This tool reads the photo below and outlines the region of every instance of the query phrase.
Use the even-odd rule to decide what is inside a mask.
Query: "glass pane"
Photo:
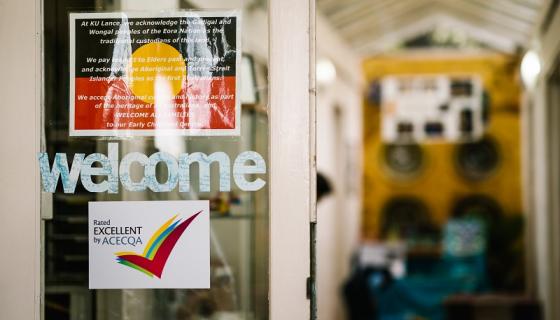
[[[108,153],[108,143],[115,142],[119,144],[119,159],[131,151],[149,155],[162,150],[171,154],[201,152],[209,155],[217,151],[225,152],[232,161],[243,151],[256,151],[268,162],[267,69],[268,46],[266,39],[267,22],[266,5],[262,0],[256,8],[252,1],[236,1],[235,8],[229,0],[212,1],[213,8],[196,6],[206,1],[167,1],[159,7],[151,1],[99,0],[44,0],[44,134],[45,148],[51,163],[56,153],[66,153],[71,168],[73,154]],[[88,320],[141,319],[268,319],[268,213],[268,186],[254,192],[243,191],[232,181],[230,192],[219,192],[219,166],[211,165],[210,192],[200,192],[198,171],[192,171],[190,192],[180,192],[178,187],[170,192],[155,192],[151,191],[131,192],[120,186],[117,194],[88,192],[79,180],[74,193],[64,193],[60,182],[52,196],[52,208],[47,203],[42,206],[43,215],[52,209],[52,218],[45,220],[43,232],[44,260],[44,319],[83,319]],[[240,74],[241,119],[239,136],[190,136],[186,135],[140,136],[128,134],[124,137],[78,137],[69,135],[70,57],[69,14],[79,12],[112,12],[144,10],[147,6],[153,12],[172,7],[176,10],[241,9],[241,39],[246,40],[257,35],[266,37],[250,41],[252,45],[244,45]],[[191,200],[210,200],[210,245],[211,289],[144,289],[88,290],[88,201]],[[156,166],[157,181],[165,181],[168,173],[166,167]],[[132,167],[132,180],[136,182],[138,172]],[[262,26],[261,30],[255,33],[255,26]]]

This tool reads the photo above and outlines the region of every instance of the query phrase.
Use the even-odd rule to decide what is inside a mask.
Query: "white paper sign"
[[[237,10],[229,11],[123,12],[69,13],[70,36],[69,131],[70,136],[137,136],[174,135],[197,136],[220,135],[239,135],[241,120],[240,80],[241,66],[241,12]]]
[[[126,201],[108,202],[89,202],[89,214],[88,218],[89,232],[89,289],[158,288],[210,288],[210,245],[209,222],[209,201]]]

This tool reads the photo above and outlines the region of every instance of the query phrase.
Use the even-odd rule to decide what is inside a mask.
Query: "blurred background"
[[[415,1],[367,0],[317,0],[317,136],[318,172],[332,190],[318,201],[318,319],[560,319],[557,303],[559,297],[558,210],[558,134],[560,31],[559,1],[521,0],[419,0]]]

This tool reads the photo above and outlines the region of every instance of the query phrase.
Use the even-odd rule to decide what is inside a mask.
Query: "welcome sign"
[[[105,202],[90,202],[88,219],[89,231],[89,289],[144,288],[210,288],[210,245],[209,222],[209,201],[122,201],[116,202],[109,201]]]

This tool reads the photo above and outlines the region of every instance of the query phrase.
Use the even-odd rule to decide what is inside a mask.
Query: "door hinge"
[[[312,277],[308,277],[306,281],[306,293],[307,299],[311,299],[312,297],[315,293],[315,282],[313,278]]]

